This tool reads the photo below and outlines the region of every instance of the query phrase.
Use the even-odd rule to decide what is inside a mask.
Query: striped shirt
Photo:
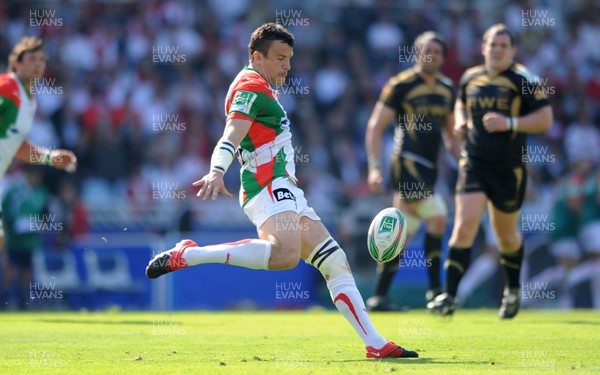
[[[294,152],[291,142],[290,122],[285,111],[278,100],[277,91],[255,70],[249,67],[244,67],[231,84],[229,88],[225,102],[225,112],[228,119],[239,119],[246,120],[252,123],[248,132],[241,142],[236,153],[242,166],[241,173],[242,205],[259,193],[262,189],[270,184],[277,177],[288,177],[296,184],[294,157]]]
[[[0,74],[0,176],[4,175],[16,153],[28,136],[31,129],[36,108],[36,102],[35,97],[29,94],[19,79],[13,72]]]

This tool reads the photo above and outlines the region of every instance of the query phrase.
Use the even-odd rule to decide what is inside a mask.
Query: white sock
[[[188,266],[192,266],[200,264],[211,263],[229,264],[252,269],[268,269],[268,265],[271,252],[271,242],[258,239],[246,239],[240,241],[207,246],[189,247],[186,249],[182,256],[185,260]]]
[[[331,279],[326,283],[335,306],[344,316],[350,323],[366,345],[379,349],[383,347],[388,341],[378,333],[371,321],[364,304],[362,297],[355,284],[353,276],[347,272]]]
[[[329,237],[315,248],[305,261],[318,269],[326,279],[328,288],[332,299],[336,307],[350,323],[363,341],[366,346],[371,346],[377,349],[381,348],[388,342],[376,330],[371,321],[366,309],[361,295],[357,288],[344,252],[333,238]]]

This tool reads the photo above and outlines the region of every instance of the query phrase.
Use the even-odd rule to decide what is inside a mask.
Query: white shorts
[[[320,219],[313,209],[309,207],[303,191],[299,188],[288,178],[276,178],[258,194],[254,197],[243,206],[243,211],[253,224],[258,228],[270,217],[276,214],[287,211],[293,211],[301,216],[306,216],[311,219],[316,221],[320,221]],[[241,190],[240,193],[240,205],[244,204]]]

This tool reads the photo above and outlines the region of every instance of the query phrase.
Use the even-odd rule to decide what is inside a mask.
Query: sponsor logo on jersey
[[[279,188],[281,189],[277,189],[273,190],[273,194],[275,198],[278,202],[284,200],[291,200],[296,201],[295,197],[289,190],[284,188]]]
[[[252,92],[246,91],[238,91],[235,95],[233,99],[231,104],[230,111],[234,111],[241,112],[245,114],[249,114],[252,106],[257,97],[257,94]]]

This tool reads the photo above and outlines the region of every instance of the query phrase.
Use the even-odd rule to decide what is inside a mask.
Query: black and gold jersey
[[[539,83],[539,79],[530,73],[523,65],[514,63],[511,67],[497,75],[489,75],[483,65],[468,69],[463,75],[459,83],[458,96],[466,108],[468,132],[465,146],[468,159],[476,163],[484,163],[490,166],[499,166],[514,167],[523,165],[523,155],[526,144],[526,134],[517,132],[487,132],[483,125],[483,116],[489,112],[496,112],[509,117],[517,117],[529,114],[548,104],[547,96]]]
[[[456,94],[451,80],[439,73],[434,84],[427,84],[423,78],[412,68],[391,77],[382,91],[379,100],[396,112],[397,116],[395,120],[394,153],[428,165],[431,169],[436,163],[441,140],[441,136],[447,115],[452,113]]]

